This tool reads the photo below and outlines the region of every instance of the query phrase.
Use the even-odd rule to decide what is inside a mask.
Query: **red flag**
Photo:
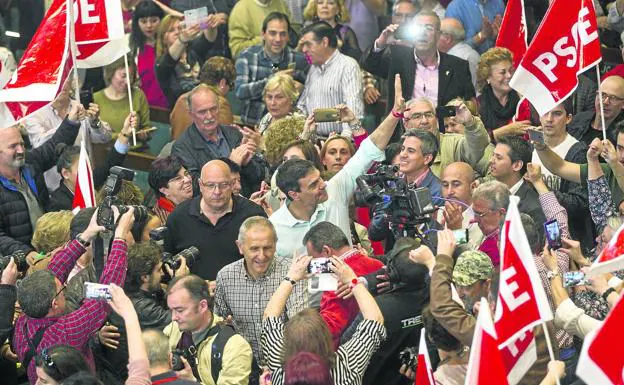
[[[596,16],[592,0],[553,0],[545,16],[528,49],[510,82],[510,86],[526,97],[541,115],[546,113],[566,99],[575,89],[578,84],[577,75],[598,63],[601,59],[600,44],[598,37]]]
[[[517,205],[517,198],[513,197],[510,202],[501,236],[500,284],[495,316],[496,331],[502,347],[515,340],[526,331],[542,321],[547,321],[553,318],[551,310],[535,264],[532,252],[522,225]]]
[[[624,224],[616,232],[587,272],[587,277],[591,278],[597,275],[603,274],[623,269],[624,267]]]
[[[589,333],[585,338],[576,371],[576,375],[587,384],[598,385],[619,385],[624,384],[624,355],[618,352],[618,348],[624,344],[624,335],[621,330],[621,327],[624,323],[624,302],[620,298],[615,306],[607,316],[604,322],[600,328]]]
[[[75,31],[77,50],[77,64],[79,68],[91,68],[110,64],[125,54],[128,50],[127,42],[125,38],[121,4],[119,0],[79,0],[74,7],[76,16]]]
[[[496,335],[488,302],[485,298],[482,298],[472,344],[466,378],[465,385],[476,385],[491,384],[504,385],[508,384],[507,378],[507,374],[501,353],[498,347],[499,344]]]
[[[421,333],[419,347],[419,351],[417,361],[418,362],[414,385],[435,385],[432,367],[426,342],[426,332],[424,326],[421,330]]]
[[[509,343],[505,347],[500,348],[507,374],[509,385],[514,385],[520,382],[520,381],[537,360],[537,356],[535,336],[532,331],[528,330],[515,340]]]
[[[72,210],[77,211],[84,208],[96,206],[95,199],[92,170],[88,154],[86,150],[84,141],[82,141],[79,159],[78,168],[74,192],[74,198],[72,204]]]
[[[503,47],[509,49],[513,55],[513,66],[517,68],[528,47],[527,42],[527,30],[524,6],[524,0],[509,0],[506,7],[495,45],[497,47]]]

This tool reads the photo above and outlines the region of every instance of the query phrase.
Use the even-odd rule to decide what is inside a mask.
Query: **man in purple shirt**
[[[472,209],[474,213],[474,221],[479,227],[484,236],[483,240],[478,249],[488,255],[492,260],[493,266],[498,266],[500,261],[499,246],[500,230],[505,218],[507,208],[509,204],[510,194],[508,187],[503,183],[496,181],[489,181],[478,186],[474,191],[472,197]]]

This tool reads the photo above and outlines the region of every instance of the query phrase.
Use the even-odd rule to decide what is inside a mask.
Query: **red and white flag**
[[[79,158],[78,169],[74,192],[74,198],[72,204],[72,211],[76,212],[84,208],[96,206],[93,179],[93,175],[89,157],[86,150],[84,139],[81,143],[81,148]]]
[[[600,328],[589,333],[585,338],[576,371],[576,375],[587,384],[596,385],[619,385],[624,384],[624,354],[618,353],[618,349],[624,344],[624,335],[621,330],[624,323],[624,302],[620,298],[615,306],[608,315]]]
[[[601,61],[601,55],[596,16],[592,0],[553,0],[541,24],[510,82],[510,86],[528,99],[541,116],[546,113],[566,99],[576,88],[578,84],[577,75]]]
[[[515,341],[528,330],[541,322],[551,320],[553,316],[535,264],[532,252],[522,225],[517,205],[517,198],[511,197],[501,235],[500,274],[499,292],[495,314],[495,325],[501,348]]]
[[[507,4],[496,41],[495,46],[509,49],[513,55],[513,67],[517,68],[528,47],[527,42],[527,29],[524,6],[524,0],[509,0]]]
[[[421,333],[419,347],[419,351],[417,361],[417,368],[414,385],[435,385],[432,367],[426,342],[426,332],[424,326],[421,330]]]
[[[491,384],[504,385],[508,384],[507,377],[507,373],[500,350],[496,332],[493,323],[490,308],[486,299],[482,297],[472,344],[466,378],[465,385],[476,385]]]
[[[520,382],[524,376],[537,360],[536,340],[532,330],[527,330],[515,340],[500,348],[505,366],[509,385],[514,385]]]
[[[0,92],[0,110],[0,128],[4,128],[12,125],[50,103],[59,93],[62,85],[70,74],[73,64],[69,48],[69,27],[65,0],[55,0],[51,5],[42,22],[31,40],[10,80]]]
[[[75,25],[75,33],[77,49],[77,68],[90,68],[108,65],[128,52],[128,47],[124,32],[124,26],[120,0],[80,0],[74,5]]]
[[[586,273],[587,277],[590,278],[598,275],[620,270],[624,268],[624,225],[622,225],[616,232]]]

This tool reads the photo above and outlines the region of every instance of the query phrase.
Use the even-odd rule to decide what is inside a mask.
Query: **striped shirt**
[[[271,297],[288,273],[290,262],[280,260],[276,257],[263,276],[255,279],[247,273],[243,258],[224,267],[218,272],[216,279],[215,313],[224,318],[232,314],[234,327],[237,333],[241,334],[250,344],[254,355],[259,362],[263,363],[260,345],[263,313]],[[284,321],[292,317],[307,306],[306,296],[304,283],[298,283],[295,287],[287,302],[285,314],[282,315]]]
[[[357,327],[356,331],[350,340],[340,346],[336,352],[335,363],[329,371],[335,385],[358,385],[362,383],[362,377],[368,366],[372,356],[386,337],[386,329],[382,324],[373,320],[364,320]],[[284,352],[284,322],[278,318],[268,318],[263,321],[262,347],[269,369],[272,373],[272,385],[282,385],[285,381],[284,370],[282,366],[282,359]]]
[[[302,95],[299,100],[298,106],[301,111],[308,115],[318,108],[331,108],[339,104],[346,104],[357,117],[361,119],[364,113],[362,81],[362,75],[358,64],[354,59],[335,50],[331,57],[322,65],[314,65],[310,68]],[[327,137],[332,131],[351,138],[351,130],[347,123],[317,123],[316,134],[322,137]]]

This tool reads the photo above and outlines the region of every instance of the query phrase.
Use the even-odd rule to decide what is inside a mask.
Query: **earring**
[[[342,15],[341,12],[338,12],[335,18],[336,18],[336,21],[340,21],[342,19]]]

